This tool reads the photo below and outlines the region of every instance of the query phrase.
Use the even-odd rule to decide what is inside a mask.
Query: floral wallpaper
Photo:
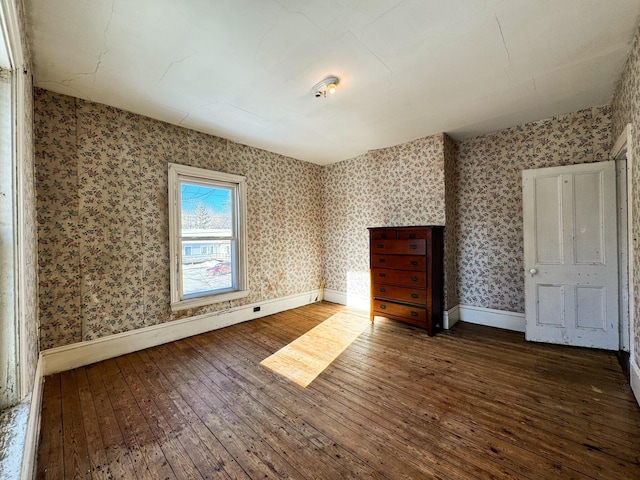
[[[524,313],[523,245],[521,173],[523,169],[538,168],[607,160],[611,144],[611,111],[609,107],[598,107],[511,128],[460,142],[455,172],[455,225],[457,241],[458,287],[460,304]]]
[[[612,141],[616,141],[628,123],[632,123],[632,144],[631,149],[634,153],[632,171],[632,203],[630,207],[632,211],[634,221],[633,225],[634,251],[640,251],[640,246],[637,242],[640,237],[640,157],[638,153],[640,149],[640,27],[636,32],[632,44],[629,57],[613,97],[612,106]],[[636,362],[640,368],[640,358],[638,354],[640,350],[640,276],[636,273],[632,287],[634,292],[634,304],[635,332],[631,332],[631,339],[635,342]],[[635,254],[633,268],[635,272],[640,272],[640,255]]]
[[[322,167],[157,121],[100,104],[35,89],[35,141],[38,211],[41,347],[45,349],[244,304],[267,300],[316,289],[322,277]],[[174,313],[169,308],[167,162],[181,163],[246,176],[248,185],[248,236],[250,297],[240,300]]]
[[[611,107],[599,107],[524,125],[456,143],[442,133],[322,167],[167,124],[102,105],[37,89],[35,96],[35,112],[39,250],[41,345],[45,348],[81,341],[223,308],[275,298],[316,288],[321,277],[327,278],[327,288],[365,297],[368,293],[368,226],[446,224],[445,267],[446,309],[461,304],[518,312],[524,311],[521,176],[522,169],[606,160],[611,144]],[[167,162],[183,163],[248,176],[250,298],[178,313],[170,312],[168,271]]]
[[[37,198],[39,305],[41,349],[78,342],[82,338],[80,308],[81,303],[79,257],[80,234],[78,222],[78,180],[75,109],[75,99],[62,96],[44,96],[37,91],[34,100],[34,122]]]
[[[369,251],[367,227],[415,225],[445,225],[445,145],[452,149],[451,142],[443,133],[392,147],[368,152],[358,157],[326,166],[323,171],[324,235],[326,288],[364,297],[369,296]]]

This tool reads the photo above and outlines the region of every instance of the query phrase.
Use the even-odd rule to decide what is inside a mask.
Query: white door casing
[[[615,162],[601,162],[523,171],[523,193],[526,339],[534,341],[615,350],[619,349],[618,310],[618,279],[616,185]]]

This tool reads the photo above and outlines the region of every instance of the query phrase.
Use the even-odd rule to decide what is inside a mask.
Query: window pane
[[[233,235],[233,188],[229,187],[200,185],[196,183],[181,182],[181,235],[194,237],[201,236],[208,236],[229,237]]]
[[[235,285],[233,270],[234,261],[231,241],[225,240],[206,240],[190,241],[184,240],[182,244],[182,275],[183,295],[187,296],[221,290],[231,289]]]

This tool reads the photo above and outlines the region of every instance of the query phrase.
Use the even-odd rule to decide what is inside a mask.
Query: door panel
[[[601,287],[594,287],[578,286],[576,289],[576,299],[577,307],[576,324],[577,328],[606,330],[606,290]]]
[[[574,175],[574,193],[575,231],[575,246],[576,264],[603,264],[604,240],[600,227],[603,223],[601,201],[603,193],[602,188],[601,173],[595,173]]]
[[[619,345],[618,318],[617,228],[616,211],[615,167],[614,161],[523,171],[526,339],[536,341],[617,350]]]
[[[538,310],[537,315],[537,319],[538,325],[554,326],[559,327],[564,327],[564,299],[565,295],[564,290],[564,286],[560,285],[537,285]]]
[[[535,217],[536,221],[535,227],[536,231],[553,232],[557,232],[556,236],[550,234],[538,237],[538,241],[536,244],[536,253],[537,263],[552,264],[557,264],[562,263],[562,230],[561,223],[562,219],[561,214],[561,185],[560,180],[556,177],[543,177],[535,180],[535,196],[538,206]]]

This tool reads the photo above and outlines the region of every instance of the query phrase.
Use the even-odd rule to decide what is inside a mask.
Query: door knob
[[[537,269],[533,268],[532,267],[529,271],[530,275],[532,276],[536,274],[537,273]]]

